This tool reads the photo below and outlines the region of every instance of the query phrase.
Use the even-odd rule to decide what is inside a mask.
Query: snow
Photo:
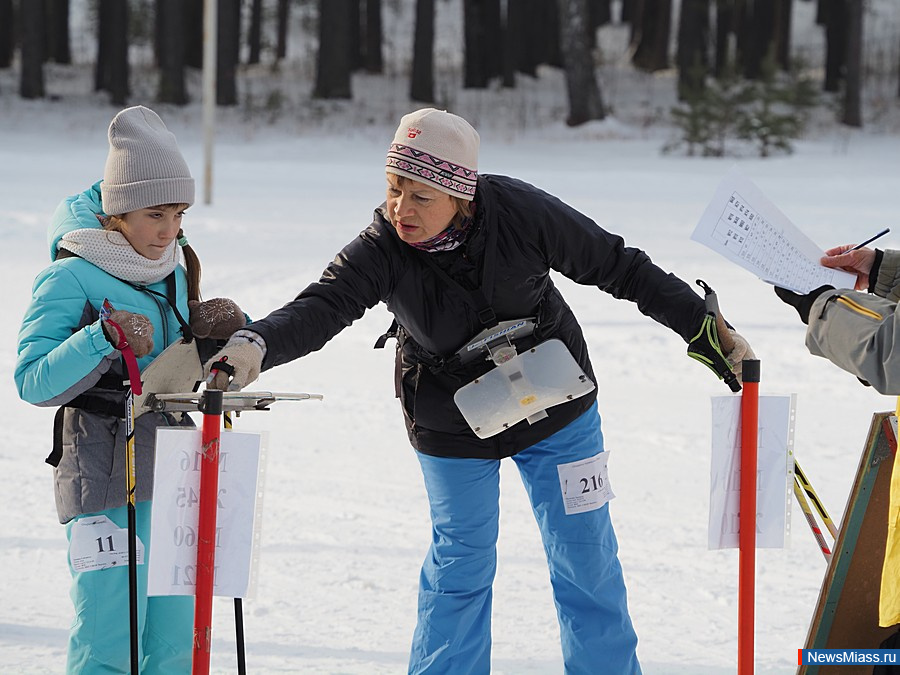
[[[900,185],[897,103],[887,104],[871,130],[819,129],[790,156],[767,159],[692,159],[659,153],[666,133],[649,126],[672,88],[671,74],[626,79],[618,69],[611,94],[632,113],[645,108],[647,127],[628,114],[572,130],[550,121],[561,98],[561,78],[549,72],[496,100],[470,92],[451,102],[482,131],[481,171],[509,174],[531,181],[580,209],[689,282],[701,277],[717,289],[724,314],[751,343],[762,364],[761,394],[797,393],[796,456],[836,522],[842,514],[873,412],[892,410],[895,401],[864,388],[851,376],[805,351],[803,325],[764,283],[688,238],[722,175],[735,161],[772,201],[823,248],[862,240],[894,222]],[[371,350],[391,318],[380,306],[313,355],[263,374],[260,388],[323,393],[323,402],[286,403],[236,419],[235,429],[265,431],[268,441],[261,560],[256,596],[244,602],[248,668],[252,671],[372,675],[405,671],[415,612],[418,571],[430,539],[427,504],[417,462],[406,438],[392,383],[392,349]],[[710,396],[728,394],[725,386],[690,358],[680,338],[639,314],[633,305],[559,278],[563,292],[583,325],[598,378],[599,402],[616,498],[611,506],[645,673],[707,675],[735,672],[737,641],[737,552],[706,550],[710,456]],[[52,494],[52,471],[42,460],[49,450],[52,412],[20,402],[12,382],[17,332],[35,274],[48,262],[45,229],[57,201],[100,178],[106,153],[106,127],[115,110],[67,81],[61,69],[49,67],[61,99],[25,103],[10,95],[12,78],[0,81],[0,268],[8,318],[0,328],[0,418],[7,440],[0,448],[0,514],[0,672],[53,673],[63,670],[70,614],[65,533],[57,521]],[[404,82],[358,77],[353,86],[379,105],[336,103],[268,111],[262,107],[220,111],[211,205],[199,203],[189,210],[185,230],[204,263],[204,296],[231,296],[254,318],[280,306],[316,278],[330,258],[365,226],[383,197],[383,156],[398,117],[415,106],[405,103]],[[541,543],[520,481],[511,461],[502,468],[502,518],[493,620],[493,673],[523,675],[562,672],[557,625]],[[824,561],[796,506],[791,547],[757,553],[756,662],[759,673],[793,673],[825,571]],[[154,106],[176,135],[203,192],[203,157],[200,106],[155,106],[139,80],[133,102]],[[234,632],[230,600],[215,603],[212,671],[234,672]],[[896,230],[879,242],[879,247],[900,247]]]

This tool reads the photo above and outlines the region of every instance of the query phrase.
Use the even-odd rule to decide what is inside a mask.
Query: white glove
[[[231,337],[224,347],[204,365],[204,375],[207,379],[207,387],[211,389],[238,391],[254,381],[259,377],[261,367],[265,354],[265,344],[263,338],[257,334],[247,330],[241,330]],[[215,372],[210,380],[211,371]]]
[[[729,334],[734,344],[732,349],[725,357],[739,381],[742,381],[742,361],[756,359],[755,355],[747,340],[735,331],[729,328]]]

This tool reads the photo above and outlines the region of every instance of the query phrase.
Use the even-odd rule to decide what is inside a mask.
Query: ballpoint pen
[[[859,244],[851,248],[847,252],[861,249],[862,248],[872,242],[890,232],[890,228],[885,228],[885,229]]]

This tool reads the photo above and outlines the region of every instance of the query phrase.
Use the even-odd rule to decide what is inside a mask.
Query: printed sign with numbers
[[[199,515],[201,448],[201,431],[196,429],[161,428],[157,431],[156,458],[152,507],[148,586],[148,595],[194,595],[196,580],[197,536]],[[249,585],[254,543],[255,510],[257,498],[261,443],[261,435],[252,433],[225,431],[221,434],[219,458],[218,501],[216,524],[214,595],[229,597],[246,597]]]
[[[128,538],[127,529],[119,527],[104,514],[80,519],[72,524],[70,532],[70,563],[76,572],[93,571],[128,565]],[[137,537],[136,560],[137,565],[144,564],[144,545]]]
[[[756,548],[785,548],[790,528],[790,511],[793,480],[793,438],[796,402],[793,395],[759,395],[758,407]],[[737,396],[713,396],[712,401],[712,447],[710,477],[710,499],[708,529],[708,549],[739,548],[739,516],[741,475],[741,399]]]
[[[566,515],[570,515],[598,509],[615,497],[611,489],[608,476],[608,452],[602,452],[590,458],[557,466],[562,496],[565,508]]]

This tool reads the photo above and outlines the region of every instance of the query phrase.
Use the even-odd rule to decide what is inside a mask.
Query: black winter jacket
[[[634,301],[641,312],[675,331],[687,342],[697,334],[705,313],[704,301],[685,282],[655,266],[643,251],[625,246],[622,238],[607,231],[559,199],[521,181],[498,175],[481,175],[478,180],[472,229],[464,244],[453,251],[429,253],[415,249],[402,241],[384,215],[384,204],[376,210],[373,223],[341,251],[316,283],[311,284],[296,299],[248,328],[264,337],[267,347],[263,370],[314,352],[379,301],[385,303],[399,325],[396,384],[410,440],[417,450],[430,455],[497,459],[513,455],[565,427],[591,406],[597,395],[593,393],[546,410],[549,416],[535,423],[522,422],[488,439],[479,439],[468,426],[452,399],[456,390],[493,366],[489,361],[466,367],[456,365],[448,358],[485,327],[459,289],[451,287],[423,257],[427,256],[467,289],[481,287],[483,262],[490,239],[495,238],[493,284],[483,288],[499,321],[537,316],[538,326],[533,336],[516,343],[520,351],[552,337],[563,341],[588,377],[596,383],[580,325],[548,275],[552,268],[579,283],[596,286],[618,298]]]

